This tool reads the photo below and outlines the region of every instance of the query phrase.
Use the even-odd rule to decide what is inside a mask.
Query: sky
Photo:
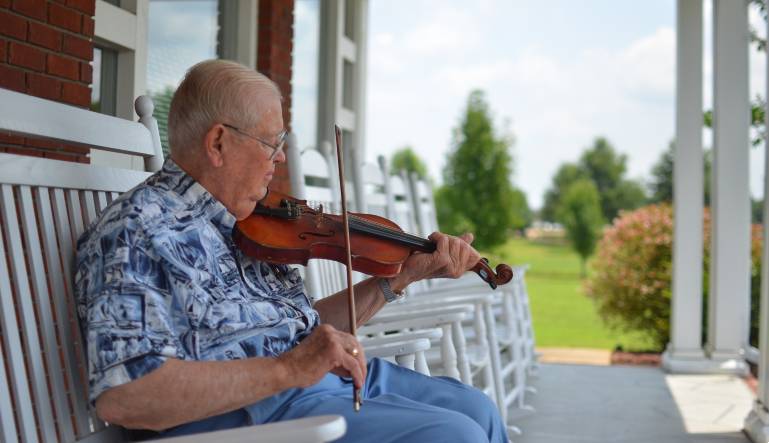
[[[532,207],[538,209],[555,172],[562,163],[575,161],[597,136],[607,137],[617,150],[627,156],[628,177],[648,182],[651,169],[674,136],[675,62],[675,0],[620,1],[610,0],[571,1],[481,0],[470,2],[459,0],[370,0],[367,82],[366,149],[369,161],[381,154],[386,156],[408,144],[426,161],[431,177],[441,182],[441,171],[451,144],[452,132],[458,123],[471,90],[484,89],[497,129],[513,135],[514,184],[524,190]],[[704,99],[708,109],[712,96],[711,29],[712,6],[706,1],[704,15],[705,38]],[[766,57],[751,49],[751,97],[765,94]],[[754,196],[762,195],[763,148],[753,148],[751,155],[751,191]],[[760,25],[760,17],[751,10],[751,24]],[[710,146],[710,131],[704,131],[704,145]]]

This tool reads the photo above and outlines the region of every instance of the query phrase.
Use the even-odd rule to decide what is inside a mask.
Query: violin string
[[[406,232],[396,230],[379,222],[365,219],[355,216],[350,217],[357,222],[370,225],[375,228],[388,233],[395,235],[400,236],[406,239],[423,242],[427,239],[410,234]]]
[[[423,245],[433,243],[431,240],[405,232],[401,230],[397,230],[380,222],[366,219],[356,216],[348,211],[348,215],[352,221],[360,224],[389,237],[396,239]],[[332,215],[341,216],[341,211],[337,211],[336,205],[327,203],[324,209],[324,201],[314,200],[305,200],[305,206],[309,209],[311,213],[319,213],[323,216],[328,215]],[[326,210],[330,207],[331,211]]]
[[[390,229],[374,222],[369,223],[368,221],[359,219],[353,219],[353,225],[358,230],[365,233],[369,233],[386,237],[399,241],[411,243],[415,243],[419,245],[424,245],[429,241],[419,238],[415,239],[410,237],[402,232]]]
[[[378,228],[392,234],[404,236],[411,240],[420,241],[424,241],[425,239],[419,236],[403,231],[397,230],[380,222],[361,218],[352,214],[348,211],[349,217],[358,221],[364,224],[374,225]],[[323,213],[324,214],[341,216],[341,212],[333,205],[325,205]],[[323,206],[321,201],[312,201],[312,203],[318,203],[316,205]],[[318,206],[312,209],[318,210]],[[308,201],[308,207],[310,202]]]
[[[373,230],[373,233],[388,236],[392,239],[399,240],[414,244],[425,246],[435,243],[430,240],[391,227],[380,222],[361,218],[354,215],[349,211],[348,212],[350,219],[369,229]],[[322,216],[329,215],[341,216],[341,212],[338,208],[338,205],[327,201],[324,208],[324,201],[312,200],[306,200],[304,206],[308,208],[312,214],[318,213]]]

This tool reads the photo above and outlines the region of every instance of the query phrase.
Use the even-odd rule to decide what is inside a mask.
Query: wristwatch
[[[388,278],[379,278],[378,281],[379,286],[384,296],[386,303],[390,303],[397,300],[402,299],[406,294],[402,291],[396,292],[392,290]]]

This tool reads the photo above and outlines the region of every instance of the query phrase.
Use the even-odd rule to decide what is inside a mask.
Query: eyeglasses
[[[285,129],[278,134],[277,138],[278,140],[276,144],[270,143],[260,138],[254,136],[234,126],[227,124],[222,125],[233,130],[238,133],[244,136],[248,137],[257,141],[263,145],[272,149],[272,151],[269,157],[269,160],[273,160],[279,152],[282,152],[285,144],[287,135],[289,133]]]

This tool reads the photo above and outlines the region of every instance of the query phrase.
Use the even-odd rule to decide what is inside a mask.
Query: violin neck
[[[428,239],[423,238],[369,222],[365,220],[354,217],[350,217],[349,222],[350,231],[355,231],[359,233],[366,234],[389,240],[403,245],[415,250],[422,252],[431,253],[436,250],[436,246],[434,242]]]

